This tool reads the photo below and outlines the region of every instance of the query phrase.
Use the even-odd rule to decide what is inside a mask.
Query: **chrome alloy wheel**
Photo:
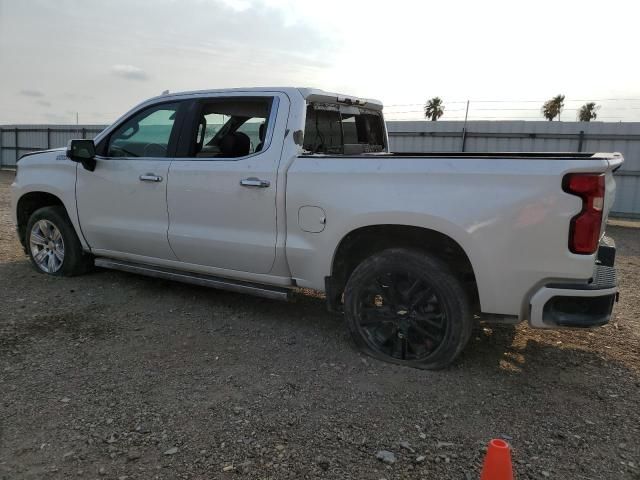
[[[36,222],[33,226],[31,230],[29,239],[31,254],[34,261],[41,270],[51,274],[56,272],[62,267],[64,259],[64,242],[60,231],[53,223],[48,220],[43,219]]]

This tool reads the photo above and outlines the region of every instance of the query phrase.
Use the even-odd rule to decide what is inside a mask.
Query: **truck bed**
[[[369,225],[411,225],[439,232],[454,240],[468,256],[476,277],[482,312],[526,318],[531,288],[556,279],[588,280],[593,274],[594,255],[579,256],[570,253],[567,247],[570,221],[581,209],[581,199],[562,190],[564,176],[573,172],[607,173],[603,222],[615,197],[615,186],[611,172],[620,166],[623,157],[616,153],[550,152],[517,153],[513,152],[445,152],[403,153],[368,153],[356,155],[299,155],[287,171],[287,256],[292,273],[299,286],[320,289],[325,277],[332,274],[326,267],[333,255],[335,243],[326,241],[329,237],[342,239],[351,232]],[[298,224],[305,206],[315,206],[322,235],[310,235],[300,230]]]

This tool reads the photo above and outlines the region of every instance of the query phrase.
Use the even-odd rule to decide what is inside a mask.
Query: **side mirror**
[[[95,170],[96,163],[95,156],[95,145],[93,140],[81,139],[75,139],[69,141],[67,148],[66,155],[72,161],[81,163],[86,170],[93,171]]]

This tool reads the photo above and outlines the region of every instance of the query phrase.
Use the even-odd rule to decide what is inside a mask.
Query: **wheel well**
[[[328,306],[331,311],[340,311],[342,304],[342,295],[345,286],[352,272],[363,260],[380,251],[390,248],[409,248],[427,252],[445,262],[460,278],[467,288],[473,303],[477,305],[479,302],[475,276],[470,260],[460,245],[450,237],[434,230],[414,226],[396,225],[374,225],[360,228],[349,233],[341,241],[335,253],[332,265],[331,276],[326,279],[326,294]]]
[[[21,197],[17,204],[17,224],[19,237],[23,246],[25,245],[26,227],[30,216],[41,207],[59,205],[64,206],[63,202],[56,196],[52,194],[44,192],[29,192]]]

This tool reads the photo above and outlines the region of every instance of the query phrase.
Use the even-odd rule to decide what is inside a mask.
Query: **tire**
[[[29,257],[33,266],[38,272],[54,276],[75,276],[86,272],[92,267],[92,260],[90,256],[85,254],[74,228],[63,206],[47,206],[37,210],[30,216],[25,234],[25,241]]]
[[[398,248],[392,248],[378,253],[366,259],[354,270],[347,283],[344,294],[345,317],[352,337],[360,350],[373,357],[385,361],[421,369],[441,369],[450,365],[465,347],[471,335],[473,324],[469,298],[459,279],[441,260],[420,251]]]

